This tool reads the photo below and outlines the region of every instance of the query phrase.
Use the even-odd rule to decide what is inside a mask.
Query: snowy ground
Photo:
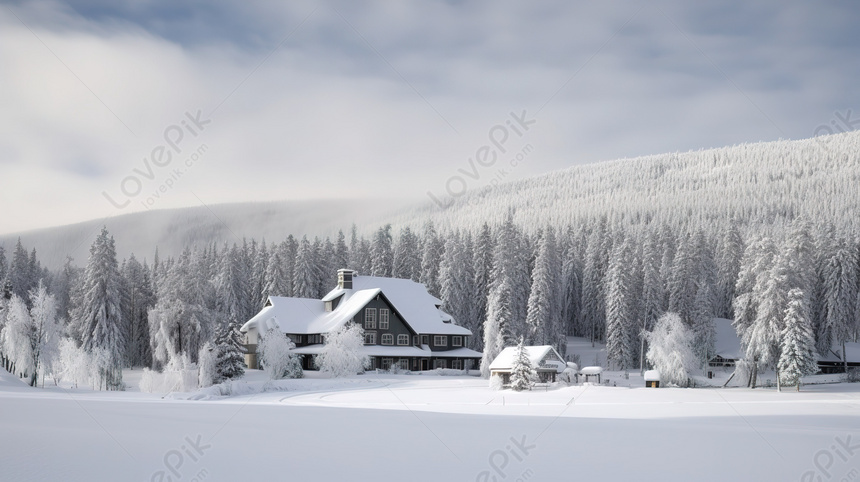
[[[584,480],[860,480],[860,384],[812,384],[799,393],[760,389],[645,389],[635,374],[626,379],[631,387],[586,385],[567,387],[542,387],[530,392],[490,391],[484,380],[467,376],[367,375],[339,380],[312,377],[266,385],[259,372],[250,371],[246,380],[233,385],[233,396],[221,396],[211,389],[188,394],[151,394],[136,392],[99,392],[54,388],[32,389],[0,370],[0,481],[50,480],[178,480],[182,481],[259,480],[525,481]],[[133,385],[141,372],[128,372],[124,379]],[[609,377],[625,381],[619,372]]]

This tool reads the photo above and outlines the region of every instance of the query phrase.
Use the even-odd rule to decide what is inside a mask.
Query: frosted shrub
[[[348,323],[339,329],[330,333],[326,337],[325,344],[321,352],[316,358],[316,364],[320,371],[329,373],[334,377],[342,377],[355,375],[370,367],[370,357],[363,354],[364,340],[364,331],[362,327],[354,323]]]
[[[265,334],[260,341],[258,348],[262,368],[271,380],[286,378],[302,378],[303,372],[300,361],[299,355],[293,353],[291,349],[295,348],[295,344],[283,333],[278,329],[270,329]]]
[[[503,381],[502,376],[494,375],[489,377],[489,385],[490,389],[497,391],[503,389]]]
[[[198,375],[199,379],[198,383],[201,388],[208,387],[218,382],[219,375],[217,371],[218,357],[218,348],[214,347],[208,341],[200,350],[198,358]]]
[[[676,313],[666,313],[658,320],[654,329],[646,334],[649,345],[646,355],[648,361],[655,369],[659,371],[664,382],[684,387],[690,386],[692,371],[697,367],[698,363],[693,350],[693,336]]]
[[[196,364],[191,363],[187,355],[172,355],[167,365],[162,373],[144,368],[140,384],[141,391],[152,393],[186,392],[198,389],[198,369]]]

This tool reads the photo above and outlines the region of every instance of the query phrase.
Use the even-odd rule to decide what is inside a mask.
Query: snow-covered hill
[[[244,237],[280,241],[292,233],[325,236],[336,234],[338,229],[348,230],[353,222],[362,223],[369,213],[376,213],[391,201],[367,200],[314,200],[259,203],[226,204],[141,212],[74,224],[0,236],[0,244],[10,253],[19,237],[28,249],[35,247],[42,264],[51,269],[59,268],[70,255],[79,266],[86,263],[88,250],[103,224],[116,240],[118,256],[120,260],[133,253],[140,259],[148,258],[151,262],[156,246],[162,256],[177,256],[186,246],[228,242],[241,244]]]
[[[151,257],[156,245],[164,256],[176,255],[184,246],[228,241],[241,243],[242,237],[280,241],[288,235],[331,235],[356,223],[361,234],[367,235],[389,222],[396,230],[407,225],[419,230],[427,221],[433,221],[440,230],[475,229],[485,222],[499,223],[510,209],[514,211],[515,222],[529,231],[550,224],[560,226],[605,215],[611,222],[633,225],[656,222],[678,225],[697,223],[716,230],[731,218],[760,230],[779,225],[801,214],[816,222],[831,221],[841,228],[857,229],[860,200],[855,191],[860,179],[860,131],[803,140],[766,142],[683,153],[672,153],[577,166],[548,174],[466,192],[462,196],[408,203],[348,200],[230,204],[137,213],[25,233],[0,236],[0,244],[10,251],[19,235],[26,247],[35,247],[44,265],[55,269],[70,255],[81,265],[98,228],[105,224],[116,239],[120,259],[133,252],[140,257]]]

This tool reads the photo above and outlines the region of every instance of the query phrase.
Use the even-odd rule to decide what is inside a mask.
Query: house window
[[[447,367],[445,359],[438,359],[434,360],[434,369],[438,368],[442,368],[443,369]]]
[[[414,335],[413,338],[413,345],[417,346],[419,343],[419,337],[418,335]]]
[[[386,370],[390,369],[391,366],[393,362],[393,358],[383,358],[382,361],[382,369]]]
[[[451,368],[460,370],[463,369],[462,360],[453,360],[451,364]]]
[[[393,345],[394,341],[394,339],[393,334],[389,333],[382,334],[381,341],[382,345]]]
[[[447,337],[443,335],[435,335],[434,338],[434,345],[437,346],[447,346]]]
[[[301,344],[303,341],[303,336],[301,335],[295,335],[295,343],[297,344]]]
[[[409,335],[407,334],[399,334],[397,337],[397,345],[408,345],[409,343]]]
[[[325,304],[325,310],[326,312],[330,312],[333,310],[333,306],[332,301],[326,301]]]
[[[421,344],[425,345],[429,345],[429,335],[421,335]]]
[[[364,343],[367,345],[371,345],[376,344],[376,333],[370,332],[372,333],[365,333],[365,339]]]
[[[463,345],[461,336],[453,336],[452,339],[452,346],[456,347],[460,347]]]
[[[365,329],[376,329],[376,308],[367,308],[365,311]]]
[[[408,370],[409,368],[409,360],[405,358],[401,358],[398,362],[399,367],[403,370]]]
[[[379,311],[379,329],[389,329],[389,309],[381,308]]]

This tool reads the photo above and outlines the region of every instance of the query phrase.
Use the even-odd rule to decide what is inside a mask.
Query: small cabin
[[[568,366],[561,356],[552,346],[545,345],[543,346],[528,346],[524,347],[533,369],[537,374],[539,382],[544,383],[556,382],[558,374],[563,372]],[[490,365],[490,374],[491,378],[496,376],[501,378],[503,386],[510,386],[510,378],[517,352],[517,347],[506,347],[493,361]]]

